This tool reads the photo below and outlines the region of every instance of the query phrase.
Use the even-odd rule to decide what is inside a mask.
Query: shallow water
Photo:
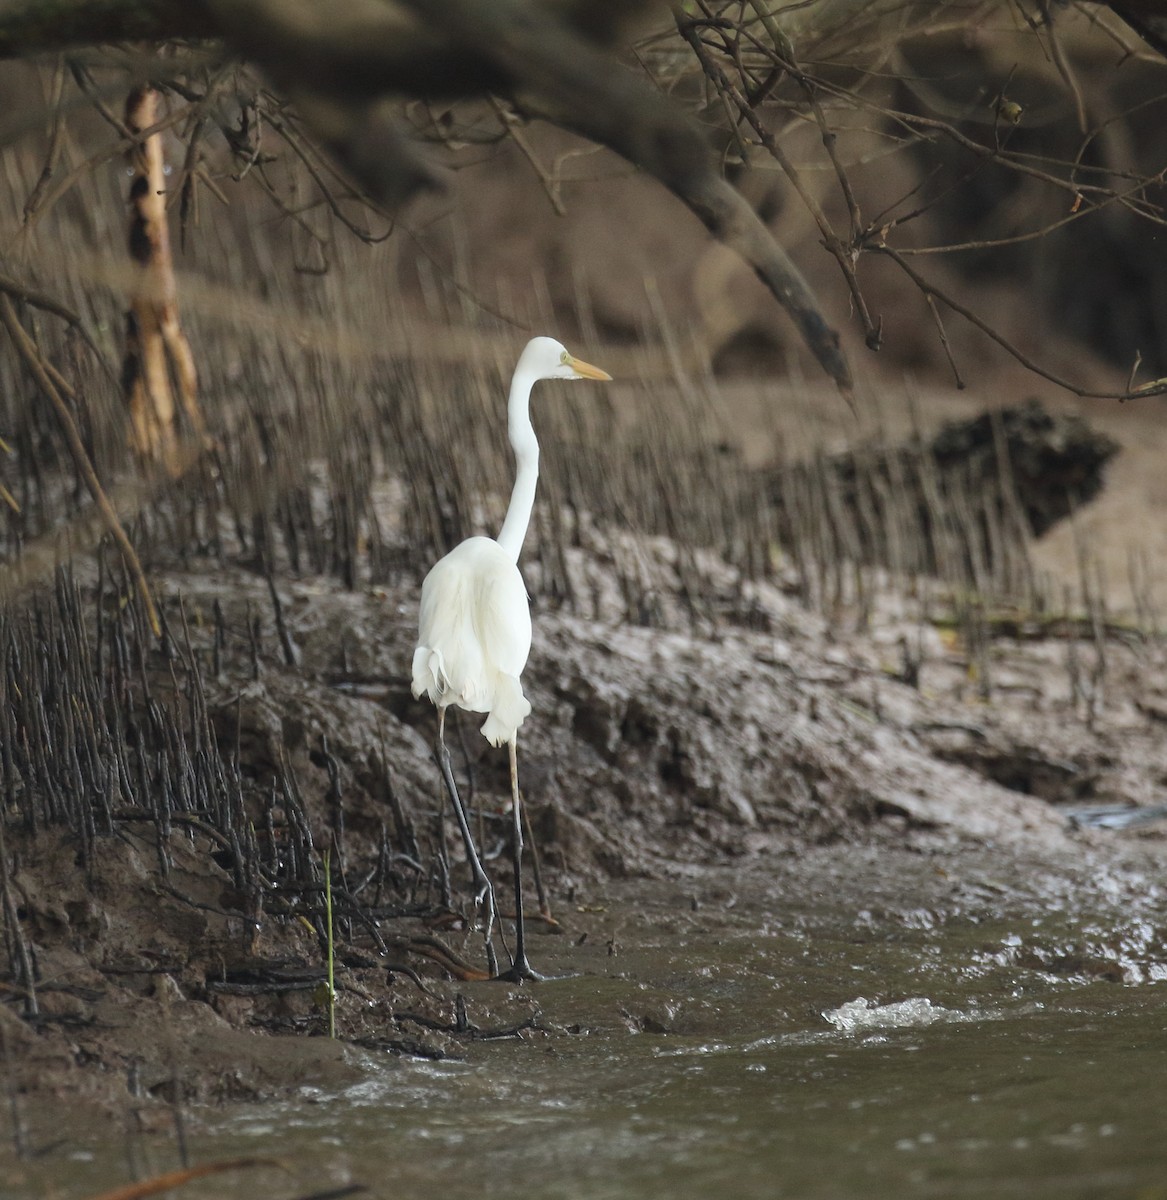
[[[967,880],[940,902],[912,909],[848,906],[845,886],[793,900],[743,886],[746,902],[723,886],[703,905],[677,916],[686,893],[664,887],[629,889],[611,904],[622,950],[613,958],[600,938],[575,947],[565,939],[539,938],[534,946],[544,967],[572,967],[581,974],[535,986],[541,1021],[558,1032],[467,1045],[463,1061],[426,1062],[359,1052],[363,1081],[333,1094],[309,1088],[281,1103],[191,1112],[191,1161],[242,1155],[278,1156],[290,1173],[262,1167],[184,1188],[189,1197],[295,1196],[356,1181],[385,1197],[569,1197],[730,1196],[863,1197],[1024,1195],[1028,1197],[1167,1196],[1167,1007],[1157,889],[1133,905],[1120,896],[1103,917],[1050,896],[1000,909],[992,880]],[[81,1132],[37,1159],[18,1161],[7,1144],[0,1155],[0,1196],[79,1197],[177,1163],[173,1137],[133,1137],[110,1125]],[[32,1113],[29,1128],[44,1141],[48,1132]]]

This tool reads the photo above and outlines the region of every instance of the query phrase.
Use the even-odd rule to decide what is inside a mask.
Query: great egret
[[[523,350],[512,378],[508,403],[508,434],[516,462],[516,476],[506,516],[497,540],[478,535],[462,542],[430,569],[422,585],[418,643],[412,662],[412,695],[427,694],[438,710],[438,760],[464,841],[480,907],[486,901],[486,939],[488,947],[495,913],[492,887],[475,848],[467,816],[459,797],[444,739],[445,710],[452,704],[472,712],[488,714],[481,732],[494,747],[508,743],[512,794],[514,878],[516,912],[515,949],[510,970],[501,977],[514,980],[538,978],[526,958],[521,875],[522,831],[517,769],[517,732],[531,709],[519,680],[530,651],[532,633],[528,597],[517,563],[532,512],[538,477],[539,445],[528,413],[532,387],[539,379],[612,379],[606,372],[571,355],[556,339],[536,336]]]

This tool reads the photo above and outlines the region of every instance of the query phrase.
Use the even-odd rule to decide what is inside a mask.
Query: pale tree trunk
[[[130,445],[143,459],[161,464],[174,475],[182,470],[174,386],[192,428],[201,440],[206,433],[197,395],[197,375],[191,349],[179,323],[177,296],[166,214],[166,176],[161,134],[152,134],[129,152],[133,171],[130,195],[129,251],[139,268],[128,311],[123,383],[131,420]],[[148,85],[134,89],[126,101],[126,124],[131,133],[140,133],[156,123],[158,93]]]

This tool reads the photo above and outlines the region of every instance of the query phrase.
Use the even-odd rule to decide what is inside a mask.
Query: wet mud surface
[[[888,593],[862,633],[806,612],[778,585],[748,583],[750,623],[660,608],[653,626],[629,626],[604,615],[604,561],[578,549],[569,566],[598,598],[593,618],[536,608],[534,652],[524,680],[535,711],[523,731],[519,765],[554,921],[531,915],[530,956],[540,970],[602,978],[628,955],[731,919],[736,906],[765,911],[774,930],[795,930],[816,899],[877,931],[1003,916],[1064,915],[1064,937],[991,950],[1037,970],[1117,983],[1154,981],[1164,974],[1161,874],[1167,825],[1155,819],[1163,788],[1162,727],[1167,701],[1163,646],[1139,637],[1017,621],[974,655],[958,636]],[[323,579],[278,580],[279,622],[266,578],[249,568],[188,565],[159,576],[173,638],[169,654],[153,651],[132,671],[150,705],[172,709],[194,752],[228,762],[241,803],[237,832],[176,803],[164,820],[144,775],[133,806],[115,796],[108,829],[8,821],[6,901],[20,922],[0,1010],[5,1078],[12,1095],[90,1101],[145,1125],[168,1120],[169,1100],[218,1103],[274,1098],[307,1084],[341,1088],[363,1071],[353,1051],[455,1059],[474,1041],[516,1037],[554,1041],[578,1019],[559,1007],[553,987],[472,982],[483,966],[481,939],[472,926],[467,873],[449,821],[441,848],[433,709],[410,698],[406,671],[415,622],[413,588],[349,591]],[[451,736],[457,773],[476,804],[509,939],[507,765],[464,716]],[[305,868],[294,888],[286,860],[330,849],[337,917],[337,1042],[328,1040],[320,871]],[[659,997],[623,1019],[665,1029],[686,1007]],[[664,540],[645,563],[667,597],[676,562]],[[34,967],[35,1004],[19,973],[21,955]]]

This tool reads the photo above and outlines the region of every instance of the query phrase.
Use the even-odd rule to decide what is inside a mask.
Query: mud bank
[[[26,648],[40,643],[110,682],[87,699],[68,678],[44,694],[45,761],[38,764],[26,705],[9,704],[4,902],[8,959],[0,1015],[4,1073],[12,1095],[89,1100],[149,1124],[174,1100],[231,1102],[359,1076],[359,1052],[456,1056],[470,1038],[565,1036],[539,987],[468,983],[484,964],[457,840],[442,828],[431,709],[409,697],[406,672],[415,624],[413,588],[349,591],[317,578],[271,583],[255,570],[188,565],[161,577],[169,635],[162,649],[138,649],[96,580],[62,583],[32,611],[7,616],[9,687]],[[666,540],[646,544],[644,570],[661,584],[651,625],[622,625],[602,554],[569,552],[580,593],[594,596],[591,617],[540,610],[526,684],[535,709],[521,744],[521,774],[554,919],[533,923],[532,959],[544,970],[599,973],[637,938],[637,893],[672,896],[679,934],[700,906],[708,913],[764,886],[772,922],[817,892],[858,912],[878,903],[922,913],[971,900],[1000,912],[1076,909],[1116,923],[1132,898],[1156,904],[1151,876],[1167,855],[1164,826],[1152,819],[1161,793],[1167,673],[1160,643],[1074,621],[999,621],[976,653],[919,599],[883,595],[865,630],[806,612],[777,584],[742,584],[726,572],[723,610],[713,596],[699,616],[676,600],[676,552]],[[464,717],[452,737],[459,776],[483,814],[482,835],[507,913],[506,765]],[[329,849],[336,918],[337,1042],[327,1039],[322,856]],[[1115,949],[1080,951],[1072,969],[1109,979],[1155,966],[1125,963]],[[65,789],[69,777],[95,779],[79,825],[67,801],[33,793]],[[54,702],[89,714],[90,744],[54,717]],[[1122,829],[1086,828],[1105,815]]]

